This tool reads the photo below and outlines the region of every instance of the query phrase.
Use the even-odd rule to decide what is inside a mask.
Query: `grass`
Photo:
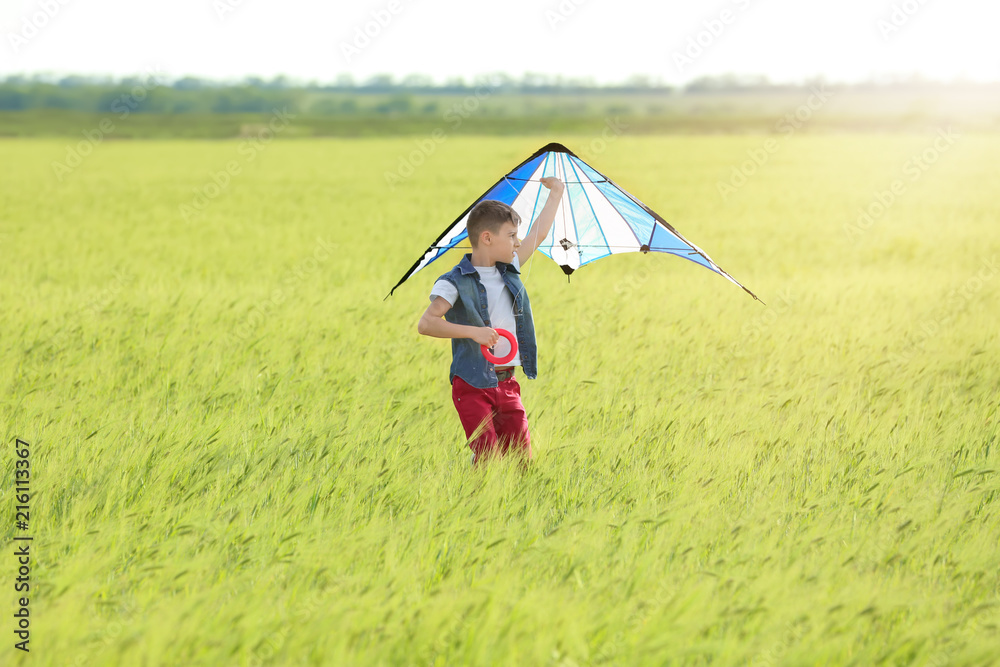
[[[14,438],[32,443],[31,661],[41,664],[397,664],[986,665],[1000,656],[1000,466],[997,449],[1000,366],[995,168],[1000,135],[964,135],[913,181],[904,172],[906,161],[934,146],[931,134],[780,137],[767,162],[726,198],[718,189],[765,136],[617,137],[598,155],[590,136],[450,137],[391,190],[384,179],[415,147],[413,139],[275,141],[248,155],[237,141],[104,142],[60,180],[51,164],[66,155],[66,139],[0,141],[6,173],[0,188],[0,301],[5,305],[0,357],[5,442],[3,504],[13,514]],[[511,460],[474,472],[448,386],[449,343],[415,333],[431,283],[460,257],[453,252],[382,299],[439,231],[505,171],[550,139],[564,143],[658,212],[766,302],[766,306],[694,263],[656,254],[612,257],[582,268],[570,279],[540,254],[522,271],[533,305],[539,350],[539,379],[520,379],[537,462],[523,476]],[[898,178],[906,190],[862,231],[856,217]],[[207,183],[232,160],[241,171],[212,198]],[[202,211],[180,215],[199,193],[207,198]]]

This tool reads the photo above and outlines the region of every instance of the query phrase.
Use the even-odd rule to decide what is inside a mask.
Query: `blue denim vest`
[[[458,291],[456,303],[445,314],[446,321],[457,324],[471,326],[490,326],[486,289],[480,281],[479,275],[471,263],[471,253],[466,253],[461,261],[447,273],[438,278],[454,283]],[[519,272],[511,263],[495,262],[504,282],[514,297],[514,313],[516,324],[516,335],[522,368],[527,378],[536,379],[536,348],[534,326],[530,303],[519,276]],[[477,388],[498,387],[498,380],[493,363],[486,360],[481,351],[480,344],[470,338],[452,338],[453,357],[448,380],[453,384],[456,374],[472,386]]]

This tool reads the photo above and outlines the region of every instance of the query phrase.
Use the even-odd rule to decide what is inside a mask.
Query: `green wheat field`
[[[939,134],[932,129],[909,134],[618,136],[602,145],[591,136],[447,137],[427,151],[419,137],[346,139],[103,141],[65,170],[69,138],[0,141],[0,263],[2,426],[4,619],[0,663],[51,665],[1000,665],[1000,243],[996,178],[1000,135]],[[536,320],[539,372],[535,381],[518,374],[537,458],[525,473],[510,459],[474,471],[448,385],[450,342],[416,333],[432,282],[462,257],[453,251],[383,299],[430,242],[499,177],[549,140],[561,142],[663,216],[765,303],[690,261],[657,253],[614,256],[583,267],[570,278],[539,252],[522,270]],[[16,547],[30,534],[30,654],[16,650]],[[14,526],[16,439],[30,449],[30,520],[27,530]]]

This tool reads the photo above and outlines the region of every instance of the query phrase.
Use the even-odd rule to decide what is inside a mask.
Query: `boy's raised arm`
[[[540,179],[542,185],[550,190],[546,203],[533,223],[525,239],[523,239],[517,253],[520,265],[523,266],[532,253],[538,248],[547,236],[552,226],[556,212],[565,188],[564,184],[560,179],[553,177],[544,177]]]

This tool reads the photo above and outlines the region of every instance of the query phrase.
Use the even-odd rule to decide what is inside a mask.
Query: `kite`
[[[559,143],[550,143],[541,148],[504,176],[472,204],[436,239],[390,291],[386,299],[406,280],[453,248],[468,240],[466,225],[469,213],[478,202],[488,199],[501,201],[511,206],[520,216],[518,235],[521,239],[527,238],[533,224],[545,203],[548,191],[540,182],[541,177],[553,176],[559,178],[565,186],[555,221],[538,250],[557,263],[567,276],[582,266],[610,255],[632,252],[661,252],[688,259],[723,276],[759,301],[758,297],[722,269],[699,248],[688,241],[659,215]]]

